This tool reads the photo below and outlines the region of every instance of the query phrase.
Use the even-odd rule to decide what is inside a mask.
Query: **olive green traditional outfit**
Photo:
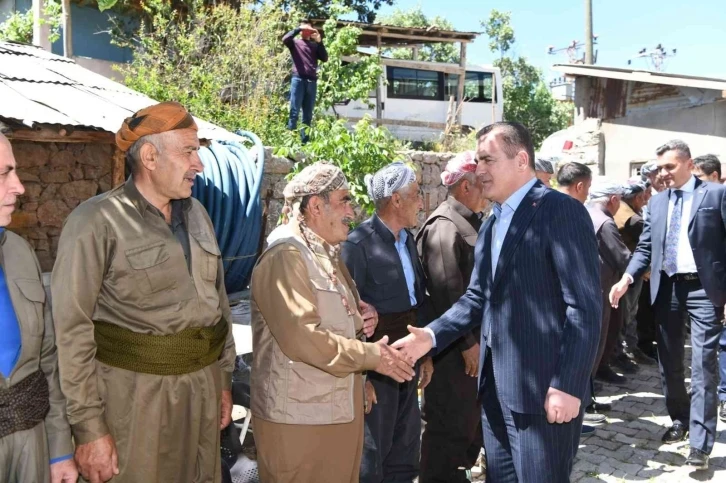
[[[115,483],[191,482],[221,482],[220,435],[220,391],[230,389],[235,353],[222,262],[211,221],[202,205],[195,199],[172,200],[172,224],[168,225],[162,213],[141,196],[132,178],[122,186],[84,202],[68,217],[61,236],[52,280],[53,310],[58,341],[62,389],[68,399],[68,417],[77,444],[89,443],[110,433],[117,447],[120,473],[111,480]],[[140,112],[123,126],[140,126],[134,122]],[[131,136],[128,130],[122,134],[126,140]]]

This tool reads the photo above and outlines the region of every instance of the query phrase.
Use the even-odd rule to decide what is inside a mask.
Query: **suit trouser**
[[[424,391],[423,419],[426,423],[422,438],[420,483],[450,483],[469,482],[464,471],[458,471],[459,467],[470,468],[475,464],[483,444],[481,424],[481,406],[477,398],[478,388],[477,378],[466,375],[464,359],[457,344],[453,344],[442,353],[434,358],[434,373],[431,381]]]
[[[642,349],[652,349],[652,345],[656,340],[656,324],[654,311],[651,300],[650,282],[644,280],[642,286],[638,303],[638,308],[636,317],[637,321],[637,326],[638,346]]]
[[[637,322],[637,316],[640,296],[643,285],[643,279],[640,278],[632,284],[629,289],[623,297],[623,322],[621,331],[623,339],[629,348],[636,347],[638,343]]]
[[[723,315],[723,307],[715,307],[709,299],[699,280],[687,281],[675,281],[663,274],[658,295],[654,307],[657,320],[659,324],[657,333],[658,355],[664,394],[669,415],[674,422],[679,422],[689,427],[690,437],[690,446],[710,454],[716,437],[718,398],[718,358],[717,349],[722,330],[721,319]],[[691,377],[692,394],[690,400],[685,387],[684,347],[685,323],[689,316],[691,323],[691,344],[692,348]]]
[[[13,433],[0,439],[0,481],[4,483],[24,483],[28,482],[39,483],[45,483],[49,481],[49,465],[47,436],[44,423],[42,422],[30,429]]]
[[[722,329],[719,342],[720,347],[719,360],[720,384],[719,383],[718,396],[720,401],[726,401],[726,325]]]
[[[583,410],[574,421],[562,424],[548,424],[545,414],[524,414],[511,411],[499,400],[492,367],[491,356],[487,356],[483,369],[484,385],[482,396],[483,415],[482,422],[487,464],[486,483],[569,483],[569,477],[578,447],[583,418]]]
[[[368,372],[368,378],[372,383],[376,392],[377,404],[373,405],[371,412],[365,416],[364,440],[360,483],[404,482],[411,483],[419,474],[421,428],[420,413],[417,390],[418,378],[399,384],[392,379],[376,373]]]

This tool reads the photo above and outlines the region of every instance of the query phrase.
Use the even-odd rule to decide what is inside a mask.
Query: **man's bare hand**
[[[434,370],[433,362],[431,357],[425,357],[422,362],[420,367],[420,371],[418,387],[421,389],[425,389],[430,382],[431,381]]]
[[[613,308],[618,308],[619,301],[625,294],[629,290],[630,280],[627,275],[623,275],[623,276],[619,282],[613,286],[610,292],[609,297],[610,302]]]
[[[321,39],[321,37],[320,33],[316,30],[311,34],[310,39],[317,43],[320,43]]]
[[[232,396],[231,390],[223,390],[221,394],[220,413],[220,429],[224,429],[231,423],[232,419],[232,411],[233,407]]]
[[[544,408],[546,412],[547,419],[549,423],[556,423],[560,424],[569,422],[579,415],[581,402],[578,398],[557,389],[550,387],[547,393]]]
[[[76,465],[73,458],[51,464],[50,467],[50,471],[51,483],[76,483],[79,475]]]
[[[409,325],[408,328],[410,334],[403,338],[398,340],[391,345],[394,349],[397,349],[404,354],[410,364],[414,364],[418,360],[429,352],[433,346],[433,340],[430,334],[426,331]]]
[[[110,434],[90,442],[83,444],[77,446],[75,452],[75,461],[82,477],[90,483],[103,483],[109,480],[114,476],[119,474],[118,456],[114,441]]]
[[[359,302],[359,309],[363,318],[364,323],[363,328],[363,332],[366,337],[371,337],[375,331],[379,320],[377,311],[373,306],[361,300]]]
[[[415,374],[413,368],[413,364],[409,364],[403,354],[388,345],[388,336],[385,336],[375,344],[379,346],[381,357],[378,366],[374,371],[392,378],[399,383],[412,380]]]
[[[478,377],[479,373],[479,363],[480,347],[479,343],[477,343],[466,350],[462,351],[462,356],[464,360],[465,364],[465,373],[472,377]]]
[[[649,281],[651,277],[651,272],[649,271],[642,276],[642,279],[645,281]]]
[[[365,414],[369,414],[371,411],[374,404],[377,404],[377,398],[374,386],[370,380],[366,380],[364,389],[365,391]]]

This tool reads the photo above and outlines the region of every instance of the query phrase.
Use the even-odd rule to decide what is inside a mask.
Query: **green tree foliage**
[[[15,12],[9,16],[7,18],[4,22],[0,23],[0,40],[6,40],[28,44],[32,43],[33,35],[33,14],[31,9],[28,12],[22,13]]]
[[[537,147],[549,135],[568,126],[572,118],[573,112],[571,104],[556,101],[545,84],[542,72],[520,56],[514,57],[508,53],[515,42],[514,32],[510,24],[510,13],[492,10],[488,21],[482,21],[482,25],[490,39],[490,50],[501,55],[493,64],[501,69],[504,98],[504,120],[521,122],[531,131],[534,143]]]
[[[428,18],[422,10],[420,5],[409,10],[405,10],[396,9],[391,15],[385,16],[379,18],[379,23],[392,26],[422,28],[436,28],[440,30],[454,30],[453,25],[445,18],[438,16]],[[442,43],[423,44],[418,52],[418,59],[422,61],[453,63],[459,63],[460,53],[454,43],[446,42]],[[398,59],[410,60],[413,58],[411,49],[405,48],[400,48],[396,49],[385,49],[383,54]]]
[[[195,115],[233,131],[241,129],[256,133],[266,145],[275,147],[278,154],[301,160],[294,166],[297,171],[310,162],[325,160],[339,165],[349,178],[353,197],[367,209],[373,208],[366,194],[363,176],[393,160],[400,145],[385,128],[376,126],[368,118],[351,127],[334,115],[334,105],[345,100],[367,101],[369,93],[375,87],[382,68],[378,56],[369,56],[357,63],[344,64],[341,57],[355,53],[360,30],[353,27],[336,28],[338,16],[349,10],[338,4],[330,8],[331,18],[323,25],[324,40],[329,56],[328,62],[321,64],[318,83],[318,95],[313,124],[309,130],[310,142],[302,145],[299,133],[285,130],[289,109],[288,93],[291,64],[290,53],[281,41],[282,35],[298,24],[302,16],[296,9],[281,16],[281,0],[261,3],[251,0],[237,8],[226,5],[210,6],[199,0],[183,12],[170,6],[165,0],[151,0],[144,5],[148,19],[131,38],[117,37],[116,42],[134,49],[133,62],[120,68],[128,86],[159,101],[174,100],[182,103]],[[123,29],[116,29],[116,35],[122,35]]]
[[[24,13],[15,12],[9,16],[4,22],[0,23],[0,40],[8,40],[22,43],[31,44],[33,40],[33,27],[34,17],[32,8]],[[40,22],[50,26],[49,39],[51,43],[60,38],[61,14],[62,9],[60,0],[45,0],[44,7],[45,18]]]
[[[337,9],[342,6],[350,12],[356,14],[359,21],[371,23],[375,21],[376,17],[376,12],[381,6],[393,4],[394,0],[283,0],[283,6],[289,9],[293,9],[297,11],[302,15],[309,18],[328,18],[332,16],[336,16]]]
[[[281,36],[292,26],[280,16],[279,5],[270,2],[257,8],[233,8],[227,5],[209,8],[196,1],[185,14],[163,2],[147,5],[147,12],[152,19],[150,26],[143,23],[133,39],[117,39],[118,43],[134,49],[133,62],[120,68],[127,85],[159,101],[175,100],[182,103],[194,114],[231,130],[243,129],[258,133],[267,143],[282,136],[287,107],[284,97],[287,86],[285,79],[289,72],[289,53],[282,49]]]
[[[345,14],[349,9],[339,5],[324,26],[324,40],[329,57],[328,61],[321,66],[318,77],[318,98],[308,143],[302,144],[298,132],[288,132],[277,151],[280,155],[302,159],[294,165],[293,175],[313,161],[331,161],[341,168],[348,179],[353,199],[370,214],[374,210],[373,204],[368,196],[364,180],[365,174],[372,173],[396,159],[396,152],[403,147],[386,128],[377,126],[370,117],[365,117],[350,129],[345,120],[331,114],[335,104],[347,100],[368,101],[369,92],[375,89],[383,68],[377,56],[363,57],[358,63],[343,64],[343,56],[355,54],[357,46],[357,40],[361,32],[358,28],[347,26],[341,29],[336,28],[337,16]]]

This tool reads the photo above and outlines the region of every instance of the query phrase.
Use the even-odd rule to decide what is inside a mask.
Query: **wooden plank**
[[[446,127],[445,123],[430,122],[422,121],[408,120],[404,120],[386,119],[384,118],[380,120],[380,124],[387,125],[403,126],[414,127],[422,127],[439,130],[443,131]],[[349,122],[355,122],[359,121],[363,119],[362,117],[346,117],[343,118]]]
[[[112,186],[116,187],[124,183],[125,179],[125,152],[121,151],[117,146],[114,150],[112,168]]]
[[[4,133],[9,139],[42,142],[84,143],[115,144],[115,134],[104,131],[87,131],[77,130],[71,131],[64,128],[57,129],[49,128],[41,128],[37,129],[14,129]]]
[[[453,64],[438,64],[429,62],[382,58],[381,61],[384,65],[388,66],[406,68],[429,71],[441,72],[451,74],[460,74],[466,71],[466,69]],[[354,56],[343,56],[342,59],[347,62],[356,62],[360,61],[360,57]]]
[[[471,43],[474,39],[459,37],[446,37],[434,36],[412,35],[394,33],[390,32],[387,32],[382,35],[382,39],[398,39],[411,40],[426,43]],[[374,37],[374,32],[364,31],[361,35],[361,37]]]
[[[461,43],[460,60],[460,68],[464,71],[464,75],[459,75],[457,89],[457,98],[456,123],[461,125],[461,118],[463,109],[464,97],[465,76],[466,56],[466,43]]]
[[[377,80],[376,93],[376,125],[380,125],[380,122],[382,118],[382,98],[383,94],[382,83],[382,79],[386,73],[384,68],[382,73]],[[381,32],[379,32],[377,36],[377,53],[380,61],[381,51]]]

